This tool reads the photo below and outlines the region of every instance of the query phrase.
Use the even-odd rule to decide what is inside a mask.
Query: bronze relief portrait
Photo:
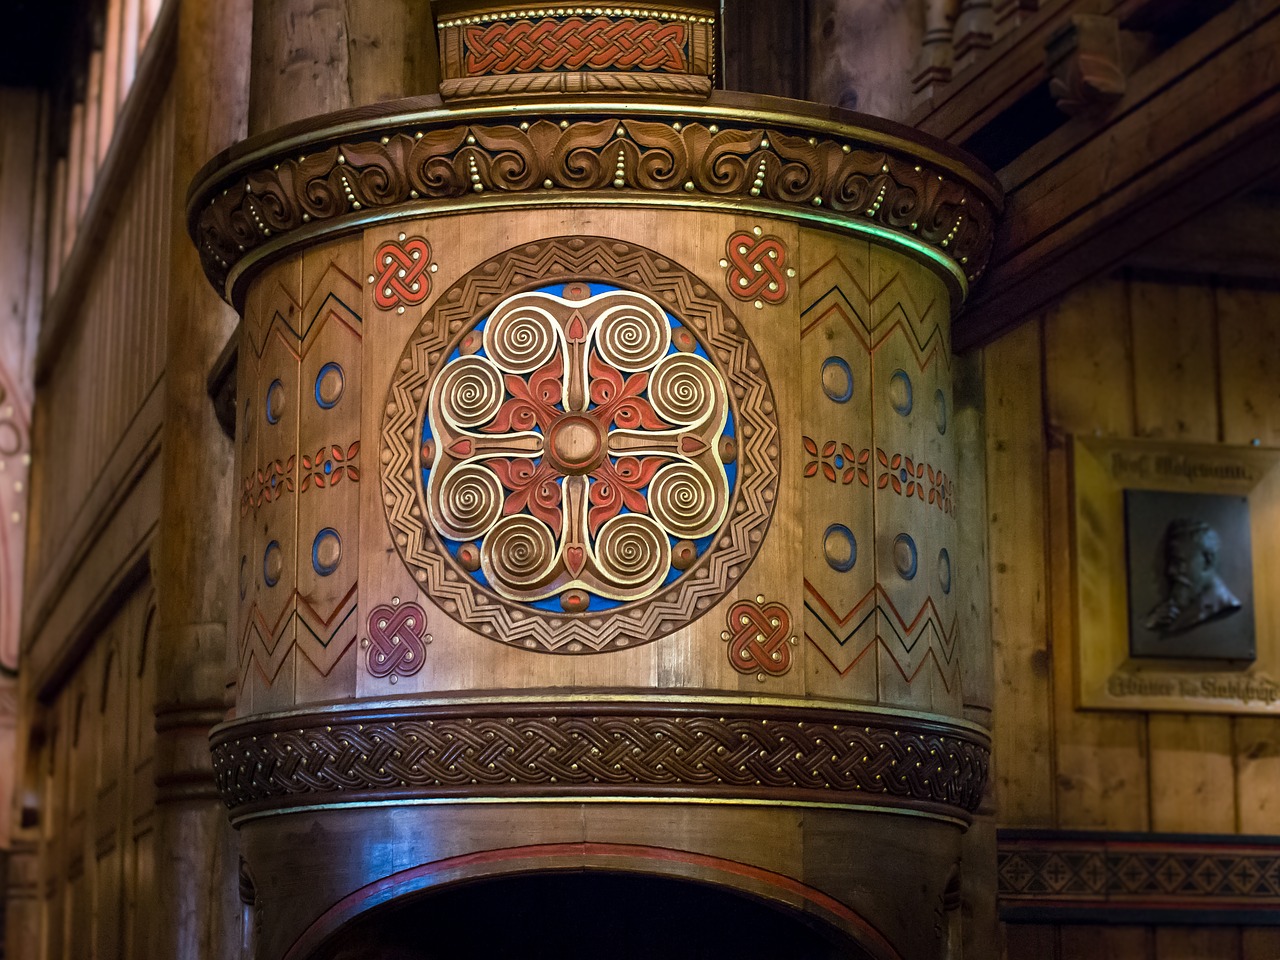
[[[1230,660],[1254,660],[1255,652],[1252,569],[1248,500],[1239,496],[1126,490],[1125,495],[1125,521],[1129,589],[1130,655],[1136,657]]]

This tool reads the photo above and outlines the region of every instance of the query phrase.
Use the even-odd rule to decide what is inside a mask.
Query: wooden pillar
[[[238,955],[239,925],[235,839],[213,785],[207,742],[208,729],[225,714],[227,622],[230,598],[231,506],[233,500],[230,445],[219,426],[205,388],[208,371],[237,325],[236,314],[207,290],[197,256],[187,245],[174,244],[170,263],[168,352],[165,377],[166,405],[162,450],[165,485],[154,574],[158,595],[159,637],[156,715],[157,859],[150,957],[214,960]],[[174,84],[179,118],[174,145],[173,217],[181,221],[187,183],[209,157],[244,135],[247,104],[250,0],[233,0],[212,6],[203,0],[181,0]]]
[[[430,5],[426,0],[253,0],[253,20],[250,134],[272,129],[289,122],[340,109],[396,98],[434,92],[438,84],[438,68]]]

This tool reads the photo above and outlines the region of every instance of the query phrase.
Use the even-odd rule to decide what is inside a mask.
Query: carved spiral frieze
[[[966,726],[907,715],[889,717],[848,711],[717,704],[575,703],[437,706],[373,714],[331,714],[231,723],[212,734],[215,780],[233,816],[337,802],[354,803],[416,798],[611,797],[623,800],[630,796],[883,806],[965,820],[980,804],[991,754],[987,738]]]
[[[982,275],[990,255],[999,190],[993,182],[946,155],[946,146],[913,146],[906,128],[899,134],[814,120],[811,130],[801,115],[763,123],[732,105],[691,115],[655,110],[647,116],[545,119],[549,106],[538,107],[526,121],[487,119],[459,123],[457,110],[371,123],[363,131],[317,132],[307,149],[264,150],[207,175],[193,194],[188,225],[211,281],[221,290],[234,266],[270,240],[273,246],[305,225],[309,237],[328,220],[337,228],[377,211],[417,217],[435,201],[463,200],[472,205],[529,201],[543,203],[559,194],[597,191],[604,203],[617,194],[639,194],[681,203],[712,199],[790,207],[798,217],[821,216],[827,223],[856,230],[864,223],[899,235],[912,248],[932,248],[937,259],[971,281]],[[622,352],[629,323],[619,333]]]
[[[407,346],[390,394],[384,426],[384,502],[398,549],[423,589],[449,615],[483,634],[527,648],[561,652],[591,652],[654,640],[696,618],[729,589],[753,559],[771,515],[778,478],[777,416],[762,361],[727,308],[686,271],[645,249],[593,237],[533,243],[481,265],[446,293]],[[552,275],[558,282],[529,290],[527,278]],[[607,277],[628,277],[626,289]]]

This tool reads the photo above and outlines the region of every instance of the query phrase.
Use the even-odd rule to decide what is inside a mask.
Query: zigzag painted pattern
[[[345,597],[326,615],[321,614],[296,589],[292,592],[275,624],[269,623],[264,612],[256,603],[251,606],[244,631],[239,640],[240,683],[244,684],[254,664],[268,686],[274,682],[289,652],[295,645],[323,677],[327,676],[355,642],[358,628],[353,616],[357,609],[357,585],[353,582]],[[285,634],[298,637],[296,641],[284,641]],[[297,631],[289,629],[296,620]]]
[[[806,579],[805,586],[805,637],[841,677],[847,676],[869,651],[878,645],[886,651],[906,682],[913,682],[927,663],[932,663],[948,691],[958,679],[959,664],[956,654],[957,619],[947,629],[932,599],[927,600],[909,621],[897,610],[887,592],[878,584],[842,615],[834,610],[820,593]]]
[[[670,263],[641,248],[601,238],[571,238],[534,243],[481,266],[464,284],[461,295],[437,307],[433,320],[423,322],[421,336],[411,342],[405,358],[409,369],[393,381],[383,432],[385,466],[382,477],[388,520],[398,546],[426,593],[452,617],[488,636],[536,649],[573,651],[584,648],[595,651],[653,640],[687,624],[713,605],[746,570],[770,522],[778,480],[778,429],[771,390],[760,362],[730,315],[715,306],[684,272],[666,272]],[[700,335],[732,386],[740,424],[751,423],[752,431],[743,430],[738,487],[729,523],[703,563],[654,598],[614,612],[610,617],[589,619],[542,616],[484,593],[452,572],[420,514],[416,472],[418,402],[448,342],[488,305],[531,277],[555,278],[573,276],[627,277],[656,300],[669,305]]]
[[[908,685],[917,679],[929,664],[948,692],[959,688],[959,663],[956,646],[958,619],[946,624],[933,599],[928,597],[909,618],[900,613],[886,588],[879,583],[845,609],[845,601],[829,601],[818,586],[805,579],[805,634],[808,641],[842,679],[857,670],[880,673],[882,660],[874,654],[882,649]],[[848,263],[836,254],[803,277],[801,288],[806,301],[801,314],[801,339],[830,329],[831,322],[845,325],[870,356],[900,336],[906,340],[922,374],[938,363],[950,370],[949,307],[939,295],[919,301],[919,290],[896,271],[877,284],[859,280]]]
[[[951,363],[947,306],[934,298],[923,304],[917,303],[912,288],[896,273],[877,290],[866,292],[840,257],[833,257],[803,278],[802,290],[809,298],[801,314],[801,335],[802,339],[823,325],[834,313],[851,329],[869,353],[874,353],[894,332],[901,331],[912,344],[922,373],[938,358],[949,370]],[[884,304],[891,304],[878,322],[872,322],[873,315]]]

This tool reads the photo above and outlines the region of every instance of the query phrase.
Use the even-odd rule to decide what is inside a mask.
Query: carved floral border
[[[370,212],[409,206],[405,216],[427,213],[431,201],[473,198],[550,201],[567,193],[604,192],[645,197],[736,199],[825,211],[836,221],[872,224],[932,248],[954,261],[972,282],[983,274],[991,252],[996,208],[991,196],[947,166],[882,143],[876,133],[851,126],[843,136],[772,124],[755,124],[731,114],[721,123],[661,113],[546,120],[549,104],[524,120],[442,118],[437,114],[407,125],[402,117],[330,138],[318,131],[313,146],[274,153],[268,149],[212,175],[193,193],[188,224],[210,281],[222,291],[234,267],[256,249],[300,229],[333,222],[337,228]]]

